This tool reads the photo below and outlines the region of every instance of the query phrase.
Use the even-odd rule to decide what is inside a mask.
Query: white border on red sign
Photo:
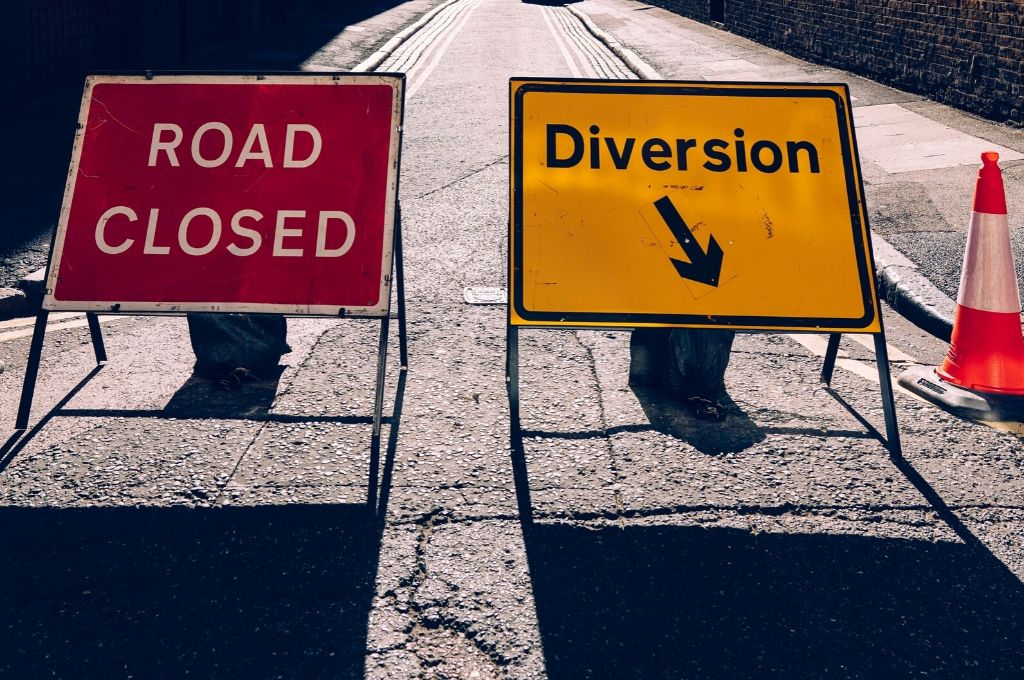
[[[131,75],[87,76],[84,89],[67,182],[49,264],[43,308],[52,311],[78,311],[128,313],[157,313],[205,312],[268,313],[303,316],[358,317],[386,317],[390,310],[395,216],[397,197],[401,125],[404,102],[404,76],[399,74],[355,73],[278,74],[268,75],[254,74],[225,74],[191,75],[177,74]],[[391,86],[393,93],[393,102],[385,209],[379,303],[373,307],[342,307],[335,305],[307,305],[240,303],[183,303],[124,301],[63,301],[53,298],[53,292],[57,281],[71,203],[74,192],[93,88],[102,83],[195,84],[255,84],[316,85],[377,84]]]

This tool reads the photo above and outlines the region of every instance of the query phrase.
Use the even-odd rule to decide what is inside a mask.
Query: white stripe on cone
[[[1021,305],[1009,233],[1008,218],[1006,214],[992,214],[973,212],[965,253],[957,302],[962,306],[977,310],[1004,313],[1020,313]]]

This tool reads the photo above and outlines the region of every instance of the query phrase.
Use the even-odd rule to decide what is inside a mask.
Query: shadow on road
[[[124,677],[271,678],[363,678],[368,627],[404,398],[406,372],[399,377],[387,440],[378,500],[375,451],[368,503],[207,508],[159,507],[0,507],[0,620],[3,626],[0,659],[0,678],[68,677],[86,679]],[[201,405],[209,386],[186,383],[168,405],[169,417],[239,417],[239,409],[255,419],[274,417],[265,411],[276,388],[267,385],[239,401],[238,392],[225,393],[224,404]],[[9,460],[25,442],[16,435],[5,444],[0,459]],[[27,435],[33,434],[68,402],[68,396]],[[342,419],[292,416],[297,421]],[[144,418],[161,412],[126,412]]]
[[[5,442],[0,448],[0,473],[2,473],[11,462],[16,454],[22,450],[46,425],[68,403],[103,369],[104,364],[98,364],[81,380],[48,412],[27,432],[16,430]]]
[[[380,526],[374,511],[363,505],[288,506],[202,509],[162,508],[0,508],[0,532],[5,544],[0,559],[0,618],[4,623],[0,676],[100,678],[127,677],[362,677],[368,622],[380,547]]]
[[[176,392],[164,407],[161,417],[186,418],[227,418],[260,419],[268,414],[277,395],[279,381],[285,366],[278,365],[273,374],[262,380],[242,382],[237,388],[230,390],[219,388],[215,381],[194,375]]]
[[[319,422],[372,423],[372,416],[321,417],[285,414],[273,414],[269,412],[275,398],[283,366],[278,367],[274,375],[264,381],[243,383],[238,389],[227,391],[218,388],[215,382],[193,375],[172,397],[163,409],[70,409],[64,408],[104,366],[99,364],[31,428],[26,433],[16,432],[0,447],[0,472],[4,471],[18,453],[56,416],[73,417],[187,419],[241,419],[265,422]]]
[[[523,524],[547,672],[552,679],[603,678],[701,678],[729,680],[744,678],[1020,678],[1024,665],[1024,586],[996,560],[962,544],[833,535],[758,534],[733,529],[663,526],[591,529],[566,525]]]
[[[325,416],[269,412],[278,393],[280,375],[284,367],[278,366],[275,375],[265,380],[245,382],[230,390],[221,389],[215,381],[194,375],[190,377],[162,409],[58,408],[46,416],[81,417],[184,419],[236,419],[263,422],[292,422],[305,423],[314,422],[348,424],[369,424],[373,422],[373,413],[362,415],[341,415]],[[391,418],[384,414],[382,422],[390,422]]]
[[[186,67],[197,69],[262,69],[295,70],[320,49],[330,42],[347,27],[364,21],[402,4],[406,0],[362,0],[358,2],[335,2],[327,0],[311,11],[299,11],[289,20],[272,24],[252,37],[210,48],[190,50],[186,57]],[[381,36],[381,44],[392,36]]]
[[[740,452],[764,440],[766,436],[765,430],[759,426],[729,397],[725,396],[721,402],[725,409],[726,417],[722,420],[714,421],[698,419],[687,405],[669,397],[664,390],[643,386],[631,386],[653,429],[686,442],[704,454],[719,454]]]
[[[586,678],[693,679],[715,680],[927,677],[957,679],[1024,678],[1024,586],[953,513],[941,497],[905,459],[893,457],[892,462],[918,490],[961,541],[955,543],[835,534],[760,533],[733,529],[662,525],[590,526],[534,520],[523,436],[559,435],[522,431],[512,420],[511,455],[519,511],[548,676],[554,680]],[[700,428],[710,424],[681,417],[663,402],[649,400],[644,407],[654,429],[667,431],[700,447]],[[798,431],[802,428],[761,428],[748,420],[733,441],[739,448],[767,432]],[[875,433],[808,430],[808,435],[873,437]]]
[[[823,427],[814,427],[812,418],[806,427],[760,425],[727,395],[720,402],[725,408],[726,417],[719,421],[700,419],[694,416],[693,411],[687,404],[659,389],[645,386],[630,386],[650,423],[650,429],[672,436],[689,444],[702,453],[710,455],[741,452],[763,441],[768,434],[808,436],[827,438],[877,439],[881,437],[869,424],[866,430],[831,429]],[[641,431],[642,426],[620,426],[616,428],[609,428],[609,435],[614,430],[624,430]],[[759,408],[754,417],[765,415],[766,410]]]

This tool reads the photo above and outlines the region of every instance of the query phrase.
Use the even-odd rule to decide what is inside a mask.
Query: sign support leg
[[[87,312],[86,315],[96,358],[98,364],[102,364],[107,361],[107,357],[98,317],[95,313]]]
[[[883,409],[886,431],[886,444],[892,456],[902,458],[902,448],[896,419],[894,394],[892,386],[892,380],[887,351],[886,339],[883,331],[874,336],[876,361],[878,367]]]
[[[512,468],[518,509],[521,523],[525,528],[533,523],[533,515],[526,458],[522,437],[520,418],[518,327],[508,324],[507,329],[507,348],[506,381],[508,392],[510,416],[510,447]]]
[[[402,245],[401,220],[401,207],[399,201],[396,207],[395,236],[395,267],[397,290],[398,318],[400,365],[403,370],[408,370],[408,348],[406,324],[405,288],[404,281],[404,265]]]
[[[891,373],[889,365],[887,347],[884,330],[873,335],[876,361],[879,377],[886,434],[885,443],[892,456],[897,457],[902,457],[902,449],[895,412],[895,404]],[[822,371],[821,380],[830,387],[837,358],[841,336],[839,333],[830,334]]]
[[[390,320],[390,313],[381,320],[380,337],[374,408],[369,477],[368,505],[372,507],[376,505],[379,477],[380,442],[384,388]]]
[[[19,409],[16,421],[16,430],[22,430],[27,429],[36,383],[48,318],[48,310],[40,310],[37,315],[28,358]]]
[[[510,411],[510,425],[513,436],[519,432],[520,426],[519,381],[519,364],[518,327],[507,325],[507,353],[506,380]]]
[[[841,333],[831,333],[829,338],[823,365],[821,377],[822,382],[830,386],[838,353],[841,337]]]

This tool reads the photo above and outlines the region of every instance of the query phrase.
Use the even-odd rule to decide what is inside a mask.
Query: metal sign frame
[[[878,300],[872,276],[869,230],[850,110],[848,89],[845,84],[769,83],[609,80],[512,78],[511,83],[511,180],[512,184],[510,254],[514,258],[509,273],[510,302],[520,325],[661,327],[666,326],[799,331],[849,331],[867,328],[874,322],[878,309]],[[752,100],[782,97],[807,101],[822,100],[836,109],[836,138],[843,165],[841,174],[845,181],[846,203],[842,215],[849,218],[861,309],[858,317],[800,316],[709,315],[702,313],[649,313],[622,311],[583,311],[572,309],[545,310],[527,309],[524,298],[524,217],[529,211],[524,202],[527,198],[524,186],[524,147],[526,112],[525,99],[532,93],[553,93],[571,95],[623,95],[624,100],[649,96],[673,96],[693,98],[732,98]]]
[[[156,313],[175,312],[210,312],[265,313],[311,316],[357,316],[378,317],[385,313],[390,287],[389,271],[393,254],[393,233],[397,196],[402,112],[404,108],[404,74],[381,73],[305,72],[288,73],[166,72],[149,72],[145,74],[90,75],[86,78],[63,202],[57,225],[51,259],[57,266],[48,268],[43,306],[52,311],[87,311],[102,312],[115,311]],[[158,302],[111,300],[70,301],[60,300],[55,297],[68,225],[85,138],[84,132],[89,118],[95,86],[106,84],[133,84],[151,83],[155,86],[168,84],[185,85],[321,85],[327,87],[346,84],[389,85],[398,90],[392,106],[392,121],[388,153],[387,183],[382,228],[381,278],[377,305],[372,307],[230,302]]]
[[[845,113],[839,118],[846,178],[851,202],[851,215],[857,235],[855,247],[866,314],[862,319],[787,319],[792,324],[778,324],[779,318],[752,318],[714,317],[711,324],[708,316],[668,315],[649,315],[572,313],[532,313],[522,307],[523,254],[522,233],[523,197],[523,129],[522,98],[526,91],[559,91],[559,84],[566,83],[572,92],[633,93],[673,91],[698,94],[706,93],[710,86],[747,87],[748,96],[767,96],[773,86],[777,94],[780,88],[808,88],[818,84],[796,83],[771,83],[658,81],[512,78],[510,82],[510,210],[508,260],[510,299],[506,320],[506,385],[509,402],[513,447],[520,440],[519,328],[603,330],[627,330],[648,327],[720,328],[758,332],[830,333],[820,380],[830,388],[842,332],[864,333],[859,328],[877,321],[878,332],[869,332],[874,341],[886,435],[879,438],[894,457],[902,456],[884,327],[876,288],[873,253],[855,132],[850,114],[848,89],[844,84],[845,102],[837,102],[837,110]]]
[[[36,316],[15,427],[19,432],[27,429],[40,366],[49,313],[56,310],[85,312],[97,365],[105,365],[108,360],[98,315],[138,316],[143,315],[180,316],[187,312],[281,314],[287,316],[350,319],[380,319],[380,325],[370,461],[368,503],[375,504],[379,479],[380,444],[389,332],[392,318],[398,321],[400,371],[408,371],[408,348],[399,184],[405,101],[405,73],[363,73],[191,72],[147,72],[143,74],[110,74],[117,78],[174,79],[202,77],[205,82],[258,82],[262,84],[286,81],[293,82],[314,79],[369,81],[390,79],[397,86],[391,143],[386,211],[380,304],[374,308],[349,308],[333,306],[249,305],[171,305],[154,307],[145,303],[58,303],[41,307]],[[81,135],[76,140],[58,229],[52,238],[44,279],[47,283],[46,300],[52,302],[53,282],[57,279],[53,261],[61,249],[81,148]],[[392,281],[396,287],[397,315],[391,311]],[[79,118],[88,114],[84,103]]]

